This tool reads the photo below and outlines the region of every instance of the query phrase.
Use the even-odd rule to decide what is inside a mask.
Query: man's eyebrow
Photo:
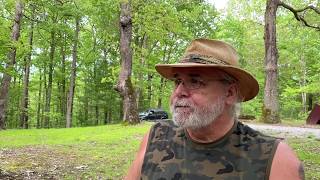
[[[200,77],[200,75],[198,74],[188,74],[188,76],[193,77]]]

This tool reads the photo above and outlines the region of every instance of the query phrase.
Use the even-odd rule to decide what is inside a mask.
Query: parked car
[[[140,112],[139,114],[139,118],[142,120],[153,120],[164,119],[168,119],[168,113],[165,111],[161,109],[149,109],[144,112]]]

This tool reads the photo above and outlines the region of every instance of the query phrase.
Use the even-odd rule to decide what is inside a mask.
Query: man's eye
[[[174,82],[176,86],[180,85],[182,81],[178,79],[174,81]]]
[[[191,78],[190,83],[195,84],[201,84],[201,81],[197,79],[192,79]]]

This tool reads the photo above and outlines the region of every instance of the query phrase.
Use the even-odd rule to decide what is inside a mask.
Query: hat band
[[[181,59],[180,63],[193,63],[210,64],[218,64],[229,65],[231,64],[227,63],[226,62],[215,58],[211,56],[202,55],[196,54],[191,54],[189,55],[188,55]]]

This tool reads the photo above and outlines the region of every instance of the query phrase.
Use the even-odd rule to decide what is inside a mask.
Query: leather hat
[[[172,64],[157,64],[155,68],[159,74],[168,79],[172,79],[174,77],[176,68],[188,68],[192,67],[199,68],[215,68],[223,71],[227,73],[237,80],[239,87],[240,94],[242,101],[247,101],[255,97],[258,93],[259,89],[259,85],[257,81],[250,73],[243,69],[239,65],[239,59],[236,50],[229,44],[222,41],[217,40],[201,39],[194,39],[191,43],[187,48],[184,55],[178,63]]]

